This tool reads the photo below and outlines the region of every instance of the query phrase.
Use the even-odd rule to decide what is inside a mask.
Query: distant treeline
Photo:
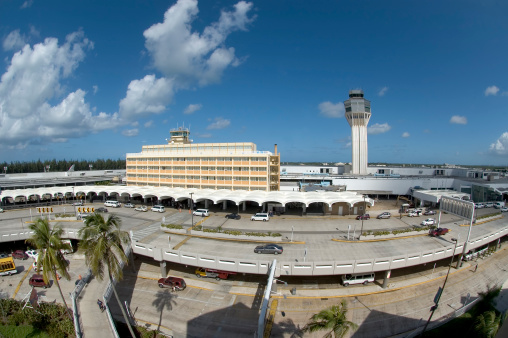
[[[7,174],[20,173],[27,173],[44,172],[46,167],[49,166],[49,172],[55,172],[68,171],[73,164],[75,165],[74,170],[79,171],[90,170],[90,165],[92,165],[91,170],[101,170],[124,169],[126,168],[126,163],[125,159],[112,160],[110,159],[100,159],[92,161],[80,160],[81,161],[73,160],[69,161],[65,160],[59,160],[53,159],[53,160],[25,162],[12,162],[8,163],[6,162],[0,163],[0,174],[5,172],[5,167],[7,167]]]

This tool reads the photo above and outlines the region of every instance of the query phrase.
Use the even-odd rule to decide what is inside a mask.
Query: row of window
[[[263,161],[267,161],[267,156],[263,157],[167,157],[169,158],[161,157],[152,158],[136,157],[127,157],[127,161],[150,162],[168,161],[179,162],[187,162],[185,161],[194,162],[214,162],[218,161],[220,162],[229,161],[242,162]]]
[[[148,182],[140,182],[134,183],[128,185],[149,186],[154,186],[159,187],[157,186],[172,188],[184,188],[191,189],[189,188],[204,189],[210,189],[215,190],[218,188],[222,188],[224,187],[213,185],[208,185],[186,184],[177,184],[167,183],[155,184]],[[257,191],[265,191],[268,189],[265,187],[256,187],[234,186],[233,184],[234,190]]]
[[[266,177],[233,177],[211,176],[195,176],[173,175],[168,175],[136,174],[128,174],[127,177],[133,179],[138,178],[163,179],[198,180],[221,181],[231,181],[229,180],[238,181],[264,182],[268,181]]]
[[[177,152],[194,151],[221,152],[250,152],[255,151],[255,146],[251,143],[240,145],[203,145],[195,144],[197,145],[189,144],[176,145],[172,144],[170,145],[150,146],[144,146],[142,151]]]
[[[264,172],[268,171],[266,167],[211,167],[205,166],[201,167],[193,166],[147,166],[140,165],[136,166],[127,166],[127,170],[160,170],[164,171],[181,170],[192,171],[190,170],[199,171],[236,171],[257,172],[255,171]]]

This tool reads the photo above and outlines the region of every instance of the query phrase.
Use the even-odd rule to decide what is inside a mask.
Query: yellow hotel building
[[[173,188],[222,189],[257,191],[280,191],[280,154],[278,154],[276,144],[274,153],[267,151],[257,151],[255,143],[201,143],[193,144],[189,137],[190,131],[186,128],[181,127],[170,131],[170,137],[168,144],[143,146],[141,153],[127,153],[126,158],[126,171],[127,185],[169,187]]]

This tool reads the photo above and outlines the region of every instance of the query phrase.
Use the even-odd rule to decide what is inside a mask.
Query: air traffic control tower
[[[352,174],[367,175],[368,155],[367,130],[367,125],[371,116],[371,106],[370,101],[364,99],[364,94],[362,90],[349,90],[349,99],[344,102],[346,118],[351,128],[352,156]]]

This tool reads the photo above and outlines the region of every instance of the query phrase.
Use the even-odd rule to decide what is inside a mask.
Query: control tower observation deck
[[[344,101],[345,111],[345,116],[351,128],[352,154],[352,174],[367,175],[368,156],[367,125],[371,116],[371,106],[370,102],[364,98],[363,90],[349,90],[349,100]]]

